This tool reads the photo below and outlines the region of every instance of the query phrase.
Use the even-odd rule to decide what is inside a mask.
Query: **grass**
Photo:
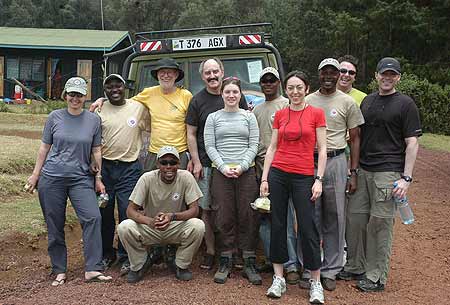
[[[424,147],[428,149],[442,151],[446,152],[450,152],[450,136],[441,135],[426,133],[424,133],[422,137],[419,138],[419,142],[422,147]]]
[[[22,137],[10,136],[0,136],[0,174],[8,174],[12,175],[19,174],[31,174],[34,166],[39,146],[41,141],[37,139],[27,139]]]

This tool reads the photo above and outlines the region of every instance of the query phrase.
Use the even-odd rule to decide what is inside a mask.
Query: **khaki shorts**
[[[347,213],[360,214],[369,214],[381,218],[395,218],[396,209],[395,204],[392,198],[393,185],[396,180],[400,179],[402,173],[394,172],[371,172],[360,169],[358,177],[358,184],[356,192],[349,196],[347,211]]]

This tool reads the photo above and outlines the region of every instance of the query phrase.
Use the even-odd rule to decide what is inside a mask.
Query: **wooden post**
[[[52,97],[52,58],[48,58],[47,61],[47,67],[46,71],[47,81],[47,99],[49,100],[54,97]]]
[[[0,96],[4,96],[4,57],[2,56],[0,56]]]

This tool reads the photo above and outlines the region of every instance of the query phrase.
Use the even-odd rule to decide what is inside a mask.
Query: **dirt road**
[[[69,280],[65,285],[55,288],[51,287],[49,275],[50,270],[45,237],[34,240],[15,234],[0,237],[0,304],[104,304],[292,304],[308,304],[307,297],[308,291],[300,289],[296,286],[289,286],[286,295],[280,300],[270,300],[265,297],[265,292],[271,282],[270,274],[263,275],[263,286],[251,286],[236,270],[225,285],[214,284],[212,280],[213,272],[206,272],[198,269],[198,262],[194,262],[194,279],[188,283],[180,283],[164,268],[156,267],[137,285],[128,285],[124,278],[119,278],[117,268],[110,271],[115,278],[111,284],[85,284],[83,280],[82,257],[79,227],[67,228],[67,238],[69,242]],[[450,304],[450,154],[421,149],[414,174],[415,180],[409,194],[411,202],[418,203],[413,207],[416,218],[416,222],[408,227],[396,221],[391,269],[385,292],[380,293],[364,294],[355,289],[352,282],[338,282],[337,289],[333,292],[325,292],[326,304],[345,305],[374,304],[372,305]]]

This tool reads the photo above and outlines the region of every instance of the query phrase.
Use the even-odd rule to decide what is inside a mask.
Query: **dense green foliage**
[[[420,79],[417,75],[404,73],[402,76],[401,80],[397,86],[397,90],[412,97],[415,101],[420,112],[423,128],[424,131],[438,134],[445,134],[450,135],[450,126],[449,122],[450,112],[450,86],[443,87],[432,83],[425,79]],[[377,88],[377,84],[375,80],[369,84],[369,90],[374,92]]]
[[[400,59],[404,72],[419,76],[410,86],[419,85],[421,89],[413,89],[423,94],[417,99],[424,116],[423,108],[431,109],[424,118],[424,123],[433,122],[438,129],[432,131],[449,133],[449,128],[443,119],[437,120],[434,113],[441,110],[444,101],[448,101],[449,90],[442,88],[450,83],[450,0],[429,1],[425,0],[354,0],[343,2],[320,0],[224,0],[215,2],[203,0],[105,0],[101,1],[79,0],[1,0],[0,5],[0,26],[102,29],[101,5],[103,1],[104,28],[108,30],[127,30],[131,32],[258,22],[269,22],[273,23],[272,40],[279,48],[287,70],[300,69],[309,73],[313,81],[313,87],[317,85],[317,66],[321,59],[331,56],[336,57],[346,54],[351,54],[359,58],[357,87],[364,89],[372,79],[376,64],[381,57],[390,56]]]

